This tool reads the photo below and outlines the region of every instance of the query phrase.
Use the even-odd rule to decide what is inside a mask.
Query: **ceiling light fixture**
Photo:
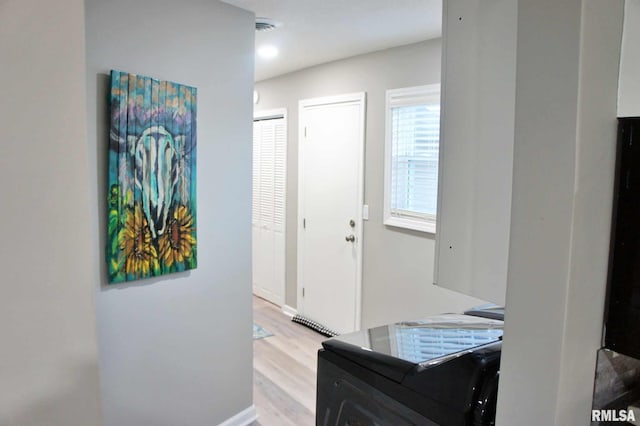
[[[260,57],[266,59],[270,59],[274,58],[278,55],[279,51],[278,50],[275,46],[271,45],[264,45],[259,48],[258,48],[257,52]]]

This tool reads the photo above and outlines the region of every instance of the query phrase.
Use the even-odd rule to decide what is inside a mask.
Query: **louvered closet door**
[[[272,118],[254,121],[253,152],[253,213],[252,218],[253,238],[253,290],[255,294],[279,305],[284,304],[285,272],[285,257],[286,153],[285,118]]]

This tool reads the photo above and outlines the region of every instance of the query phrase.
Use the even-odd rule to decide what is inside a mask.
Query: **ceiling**
[[[257,17],[271,18],[282,23],[281,27],[273,30],[256,32],[256,48],[268,44],[276,45],[280,54],[272,59],[266,59],[256,56],[255,80],[258,81],[315,65],[356,55],[412,43],[441,36],[442,0],[221,0],[226,3],[254,12]]]

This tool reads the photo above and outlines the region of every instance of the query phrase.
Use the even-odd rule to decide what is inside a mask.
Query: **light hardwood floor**
[[[293,322],[276,306],[260,298],[253,296],[254,322],[273,334],[273,336],[254,341],[254,401],[259,419],[251,425],[258,426],[302,426],[315,424],[315,411],[317,352],[322,342],[327,338],[303,326]]]

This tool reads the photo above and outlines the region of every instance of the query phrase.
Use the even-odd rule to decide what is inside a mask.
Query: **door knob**
[[[347,242],[355,242],[355,237],[352,233],[351,235],[346,236],[346,238],[345,238]]]

